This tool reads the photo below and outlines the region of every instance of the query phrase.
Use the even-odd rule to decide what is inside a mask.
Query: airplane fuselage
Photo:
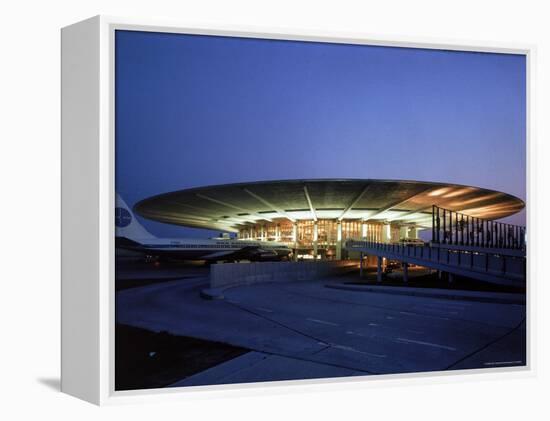
[[[141,253],[145,255],[185,260],[206,260],[210,261],[229,260],[261,260],[265,261],[274,260],[281,260],[287,258],[291,251],[286,245],[274,242],[240,240],[228,239],[174,239],[152,238],[129,240],[125,238],[117,238],[117,248]]]

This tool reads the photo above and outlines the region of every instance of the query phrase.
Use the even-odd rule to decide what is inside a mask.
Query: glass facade
[[[360,220],[345,220],[339,221],[335,219],[299,220],[294,223],[286,219],[282,219],[269,222],[246,225],[239,230],[238,238],[243,239],[263,241],[274,241],[284,243],[301,255],[317,255],[328,259],[342,257],[341,252],[342,243],[349,239],[365,239],[370,241],[385,242],[398,241],[403,234],[399,226],[386,224],[379,222],[364,222]],[[341,248],[338,254],[337,248]]]

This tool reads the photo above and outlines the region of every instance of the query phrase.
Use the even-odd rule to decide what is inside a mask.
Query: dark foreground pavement
[[[526,362],[525,304],[427,297],[333,289],[324,287],[330,280],[307,282],[271,283],[237,287],[224,291],[225,300],[205,300],[200,297],[201,289],[207,287],[207,277],[166,282],[117,292],[116,304],[117,322],[156,331],[167,331],[174,334],[225,343],[254,351],[177,382],[173,386],[198,385],[398,373],[496,367],[523,366]]]

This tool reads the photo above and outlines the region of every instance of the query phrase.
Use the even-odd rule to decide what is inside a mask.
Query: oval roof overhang
[[[516,213],[526,206],[521,199],[506,193],[476,187],[453,184],[398,180],[350,179],[302,179],[269,181],[217,185],[187,189],[163,194],[142,200],[134,206],[134,210],[143,217],[160,222],[185,226],[236,232],[241,228],[251,224],[282,219],[293,221],[317,219],[350,219],[368,221],[385,221],[395,223],[415,224],[422,227],[431,227],[431,209],[433,205],[485,219],[499,219]]]

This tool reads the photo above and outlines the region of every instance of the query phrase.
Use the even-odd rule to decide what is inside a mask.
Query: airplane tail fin
[[[116,193],[115,223],[116,237],[124,237],[131,240],[135,240],[151,238],[156,238],[142,226],[126,203],[118,193]]]

